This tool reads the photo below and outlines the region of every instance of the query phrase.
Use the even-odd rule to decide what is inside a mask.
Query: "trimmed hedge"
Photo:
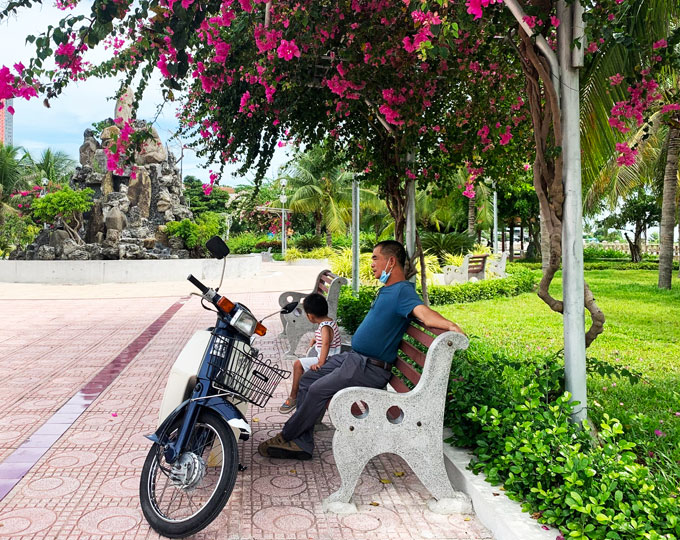
[[[650,261],[645,261],[638,263],[633,263],[629,261],[622,261],[612,260],[610,261],[584,262],[584,271],[601,270],[649,270],[658,271],[658,262]],[[514,272],[521,269],[536,270],[541,270],[542,266],[541,262],[518,262],[514,263],[508,263],[506,267],[508,272]],[[674,260],[673,265],[674,270],[677,271],[679,268],[678,262]]]
[[[524,269],[520,269],[507,278],[479,281],[456,285],[433,285],[428,288],[429,299],[432,305],[439,305],[461,303],[466,303],[503,296],[514,296],[533,290],[538,280],[538,275],[534,272]],[[354,333],[370,308],[379,288],[375,286],[361,286],[359,290],[359,296],[355,298],[349,286],[344,286],[341,290],[338,306],[338,322],[350,333]]]

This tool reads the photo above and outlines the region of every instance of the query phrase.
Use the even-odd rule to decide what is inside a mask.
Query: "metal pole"
[[[359,270],[360,257],[359,234],[360,217],[359,212],[359,194],[358,181],[353,179],[352,186],[352,289],[355,296],[358,296],[360,283]]]
[[[498,242],[497,238],[498,232],[498,223],[497,192],[495,188],[495,184],[494,182],[493,203],[493,238],[492,245],[493,253],[496,254],[498,253]]]
[[[583,243],[579,109],[579,71],[573,67],[571,46],[574,6],[579,3],[569,6],[565,0],[559,0],[557,8],[561,24],[558,30],[558,53],[560,68],[561,92],[563,171],[565,198],[563,209],[562,252],[564,312],[564,334],[565,380],[566,390],[570,392],[573,400],[580,403],[572,412],[572,421],[579,423],[587,417],[584,292]],[[580,14],[580,7],[575,11]]]
[[[284,209],[282,204],[282,242],[281,240],[282,246],[282,255],[285,256],[287,247],[286,244],[286,229],[285,225],[286,213],[285,207]]]

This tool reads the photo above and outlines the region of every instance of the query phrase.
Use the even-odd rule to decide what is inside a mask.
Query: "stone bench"
[[[507,277],[506,269],[506,265],[509,254],[507,251],[502,253],[499,260],[491,259],[488,267],[489,271],[501,278]]]
[[[333,440],[333,454],[341,479],[341,487],[323,502],[325,510],[338,513],[356,513],[356,506],[350,502],[357,482],[365,466],[372,457],[384,453],[394,453],[402,457],[435,499],[427,503],[431,511],[439,513],[468,513],[472,511],[469,498],[452,487],[445,470],[443,448],[443,426],[450,368],[455,351],[468,348],[467,336],[453,332],[421,327],[419,323],[411,323],[401,343],[395,367],[401,375],[393,374],[386,390],[358,387],[352,387],[341,390],[332,399],[329,406],[330,418],[336,428]],[[423,369],[421,373],[413,364]]]
[[[463,262],[461,266],[448,265],[443,268],[445,284],[460,283],[465,283],[472,278],[479,280],[485,279],[485,268],[488,254],[476,255],[467,254],[464,258]]]
[[[289,349],[286,354],[294,355],[300,340],[306,333],[316,330],[317,326],[309,321],[302,305],[304,298],[313,293],[319,293],[326,297],[329,307],[328,316],[335,319],[337,314],[338,300],[341,287],[348,283],[347,279],[337,275],[328,270],[323,270],[317,277],[311,293],[306,293],[290,291],[282,293],[279,298],[279,303],[282,308],[288,303],[298,301],[300,305],[294,311],[288,314],[281,314],[281,319],[283,330],[281,336],[285,336],[289,342]]]

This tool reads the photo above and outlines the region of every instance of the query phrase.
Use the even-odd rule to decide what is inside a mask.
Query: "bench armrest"
[[[296,291],[288,291],[290,292],[285,292],[281,294],[278,301],[281,308],[285,307],[288,303],[297,301],[299,302],[311,293],[294,292]],[[300,308],[303,306],[299,306]]]
[[[351,412],[352,406],[355,402],[363,402],[367,405],[369,413],[384,418],[386,410],[395,405],[399,405],[405,398],[407,394],[388,392],[383,389],[379,389],[364,387],[350,387],[341,390],[335,394],[331,400],[328,408],[332,423],[336,426],[359,421]]]

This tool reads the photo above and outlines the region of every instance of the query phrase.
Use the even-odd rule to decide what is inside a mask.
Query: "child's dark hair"
[[[324,296],[318,293],[314,293],[305,297],[303,301],[303,306],[306,313],[313,315],[317,317],[326,317],[328,313],[328,304]]]

